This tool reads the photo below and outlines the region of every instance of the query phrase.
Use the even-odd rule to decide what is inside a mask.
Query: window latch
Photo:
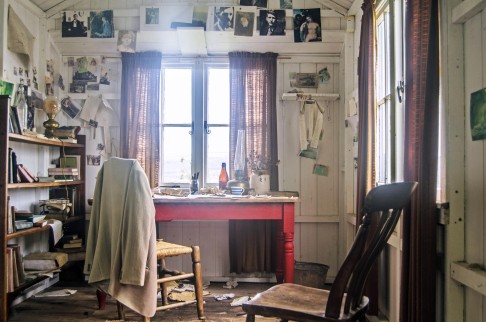
[[[402,98],[402,93],[404,93],[404,81],[402,80],[403,81],[399,81],[397,88],[397,92],[398,100],[401,104],[402,103],[403,97]]]
[[[210,128],[209,130],[209,126],[207,122],[208,121],[204,121],[204,129],[206,133],[206,134],[210,134],[211,132]]]
[[[194,120],[191,124],[191,129],[188,133],[190,134],[188,135],[193,135],[194,131]]]

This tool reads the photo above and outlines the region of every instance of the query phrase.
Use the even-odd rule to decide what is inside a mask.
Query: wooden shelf
[[[37,233],[43,231],[47,230],[51,227],[48,225],[47,225],[43,227],[36,227],[20,230],[14,233],[8,234],[6,236],[6,240],[10,240],[16,238],[17,238],[28,235]]]
[[[64,186],[79,185],[84,184],[84,180],[76,180],[74,181],[52,182],[45,182],[23,183],[12,183],[8,184],[8,189],[14,189],[33,188],[38,188],[53,187]]]
[[[334,101],[340,98],[340,95],[336,93],[283,93],[282,96],[282,100],[287,101],[301,101],[313,99],[313,100],[326,101]]]
[[[84,146],[83,144],[75,143],[63,142],[56,139],[48,139],[32,137],[13,133],[9,133],[8,136],[10,141],[14,141],[24,143],[29,143],[33,144],[49,146],[68,147],[78,147],[83,148]]]

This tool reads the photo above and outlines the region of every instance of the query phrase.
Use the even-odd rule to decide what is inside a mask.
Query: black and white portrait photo
[[[113,14],[113,10],[106,10],[104,11],[90,11],[90,28],[91,32],[90,33],[91,38],[114,38]]]
[[[278,36],[285,35],[285,10],[260,10],[260,36],[272,36],[276,35]]]
[[[214,10],[214,25],[212,30],[217,31],[233,31],[234,12],[234,8],[232,7],[215,7]]]
[[[253,36],[254,25],[255,17],[255,13],[253,12],[247,12],[237,11],[235,15],[235,30],[234,34],[237,36],[249,36],[249,37]]]
[[[136,44],[136,33],[135,31],[125,30],[119,30],[118,33],[117,51],[122,52],[129,52],[133,53],[135,52]]]
[[[88,17],[84,11],[65,11],[61,13],[62,17],[62,37],[87,37],[87,32],[88,28],[87,21]]]
[[[320,9],[319,8],[315,9],[294,9],[294,42],[311,42],[322,41],[321,32],[321,20]]]
[[[150,25],[155,25],[159,24],[159,8],[146,8],[145,17],[145,24]]]
[[[240,0],[240,5],[243,6],[255,6],[261,8],[267,8],[267,0]]]

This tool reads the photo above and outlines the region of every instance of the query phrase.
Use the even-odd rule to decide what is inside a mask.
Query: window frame
[[[208,182],[208,135],[207,130],[218,127],[228,127],[229,132],[229,117],[228,124],[220,123],[208,123],[208,71],[213,68],[227,68],[229,71],[229,59],[221,57],[215,58],[209,58],[195,57],[193,58],[163,58],[162,62],[161,79],[161,102],[160,125],[161,129],[160,134],[161,137],[159,186],[179,186],[182,188],[189,188],[190,183],[190,179],[185,182],[176,182],[164,180],[164,132],[164,128],[177,127],[186,127],[188,131],[192,131],[191,138],[191,146],[190,175],[194,173],[199,173],[199,186],[217,186],[219,182]],[[191,93],[192,98],[190,123],[164,123],[164,90],[165,80],[164,73],[166,68],[179,68],[183,69],[188,68],[192,70],[191,85]],[[228,161],[229,159],[229,145],[228,147]],[[228,103],[228,116],[229,114],[229,101]]]

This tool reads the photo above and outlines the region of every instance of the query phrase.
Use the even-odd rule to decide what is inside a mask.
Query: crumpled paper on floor
[[[77,290],[67,289],[63,289],[61,290],[53,291],[35,294],[34,297],[60,297],[69,296],[74,294],[78,291]]]

